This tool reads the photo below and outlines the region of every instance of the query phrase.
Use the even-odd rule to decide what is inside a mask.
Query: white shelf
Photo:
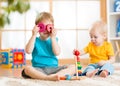
[[[114,4],[115,0],[107,0],[107,18],[108,32],[108,39],[112,44],[114,48],[116,58],[118,55],[120,58],[120,44],[119,46],[120,41],[120,37],[115,37],[116,35],[116,31],[117,23],[120,18],[120,12],[114,12]]]
[[[112,37],[110,38],[108,39],[110,40],[120,40],[120,37]]]
[[[119,15],[120,17],[120,12],[110,12],[109,15],[113,15],[114,16]]]

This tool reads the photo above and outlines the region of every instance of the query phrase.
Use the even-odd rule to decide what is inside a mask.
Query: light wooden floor
[[[21,72],[23,68],[14,69],[10,69],[2,68],[0,66],[0,78],[1,76],[14,77],[21,77]]]
[[[21,71],[22,71],[24,67],[22,68],[16,68],[12,69],[10,68],[8,69],[0,67],[0,78],[1,76],[14,77],[21,77]],[[74,60],[69,59],[65,59],[63,60],[59,60],[59,64],[61,65],[68,64],[74,64]],[[89,62],[87,60],[83,61],[85,60],[80,61],[85,63],[86,64],[81,66],[85,67],[85,65]],[[26,63],[27,65],[31,65],[30,61],[27,61]]]
[[[14,77],[22,77],[21,75],[22,69],[23,71],[24,66],[21,68],[2,68],[0,64],[0,78],[1,76]],[[29,59],[27,62],[26,60],[26,65],[31,65],[31,61]]]

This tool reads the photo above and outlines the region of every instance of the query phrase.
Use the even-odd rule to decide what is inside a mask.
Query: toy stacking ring
[[[50,31],[50,34],[53,28],[53,24],[48,24],[46,28],[49,33]]]
[[[45,30],[45,25],[43,23],[39,23],[38,26],[40,28],[39,32],[44,32]]]

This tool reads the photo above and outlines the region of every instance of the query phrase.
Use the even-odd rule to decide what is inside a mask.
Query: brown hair
[[[44,20],[50,20],[54,25],[54,21],[53,17],[50,13],[46,12],[42,12],[38,15],[37,16],[35,22],[36,25],[40,22]]]

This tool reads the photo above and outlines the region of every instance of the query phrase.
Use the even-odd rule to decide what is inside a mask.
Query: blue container
[[[120,37],[120,18],[117,22],[116,33],[116,37]]]
[[[120,0],[115,0],[114,3],[114,12],[120,12]]]

